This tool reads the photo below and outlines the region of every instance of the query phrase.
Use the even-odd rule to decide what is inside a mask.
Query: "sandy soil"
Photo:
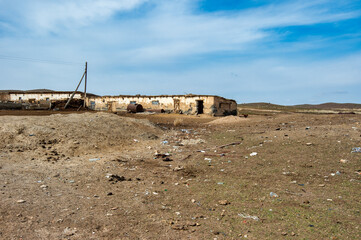
[[[351,153],[352,147],[361,147],[361,115],[276,114],[265,116],[250,116],[245,120],[232,122],[224,118],[225,124],[204,124],[221,118],[172,115],[133,115],[121,116],[105,113],[84,113],[80,114],[58,114],[47,116],[0,116],[0,239],[244,239],[360,239],[360,213],[361,153]],[[174,125],[175,119],[183,119],[178,124]]]

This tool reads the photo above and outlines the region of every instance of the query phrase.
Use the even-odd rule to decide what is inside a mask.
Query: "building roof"
[[[112,98],[150,98],[171,97],[209,97],[213,97],[220,98],[225,100],[237,102],[235,100],[231,99],[226,99],[226,98],[215,95],[207,95],[191,94],[187,94],[185,95],[114,95],[96,96],[96,97],[101,98],[105,97]]]
[[[0,93],[15,94],[28,94],[26,93],[33,94],[45,94],[49,93],[56,94],[71,94],[74,92],[72,91],[56,91],[48,89],[34,89],[32,90],[0,90]],[[87,93],[87,96],[99,96],[91,93]],[[83,94],[83,92],[79,91],[75,92],[79,94]]]

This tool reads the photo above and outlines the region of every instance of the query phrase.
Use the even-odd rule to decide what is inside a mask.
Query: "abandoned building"
[[[190,114],[207,114],[216,116],[229,115],[237,115],[237,105],[236,101],[217,96],[209,95],[196,95],[190,94],[188,95],[171,95],[149,96],[138,95],[134,96],[125,95],[115,96],[91,96],[87,98],[87,106],[94,110],[105,110],[114,112],[126,110],[129,104],[141,104],[145,110],[162,110],[179,113]]]
[[[25,91],[17,90],[1,90],[0,93],[0,101],[3,102],[20,102],[27,103],[25,102],[33,103],[46,101],[50,102],[52,101],[67,100],[71,96],[73,92],[71,91],[55,91],[47,89],[37,89],[35,90],[29,90]],[[75,99],[82,99],[84,94],[81,92],[76,92],[74,96]]]
[[[189,114],[207,114],[216,116],[229,115],[237,115],[237,105],[236,101],[217,96],[209,95],[195,95],[191,94],[185,95],[168,95],[150,96],[138,95],[132,96],[128,95],[110,96],[98,96],[87,92],[87,94],[85,102],[87,107],[93,110],[102,111],[112,111],[110,112],[126,111],[129,104],[141,104],[144,110],[162,111]],[[67,101],[73,93],[72,91],[55,91],[47,89],[37,89],[35,90],[22,91],[20,90],[0,90],[0,102],[5,103],[30,104],[41,104],[46,108],[51,108],[53,102]],[[78,91],[74,93],[74,100],[79,100],[83,101],[85,93]]]

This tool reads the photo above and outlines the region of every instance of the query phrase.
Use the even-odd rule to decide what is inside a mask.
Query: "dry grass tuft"
[[[180,126],[183,124],[183,119],[179,118],[178,118],[174,120],[173,124],[175,127]]]

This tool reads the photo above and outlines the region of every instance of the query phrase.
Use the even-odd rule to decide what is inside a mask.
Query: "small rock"
[[[231,203],[227,200],[220,200],[218,203],[221,205],[228,205]]]
[[[321,187],[325,187],[325,184],[320,184],[317,186]]]
[[[173,171],[179,171],[184,170],[184,167],[182,166],[178,166],[174,168]]]
[[[309,146],[313,145],[313,143],[306,143],[307,146]]]
[[[281,234],[284,236],[288,235],[287,234],[287,232],[282,232]]]
[[[184,225],[174,225],[173,224],[172,229],[177,230],[187,230],[187,227]]]
[[[63,234],[66,236],[71,236],[75,234],[76,233],[76,229],[72,229],[68,227],[64,229]]]
[[[49,187],[46,185],[41,185],[40,188],[41,188],[45,189]]]

